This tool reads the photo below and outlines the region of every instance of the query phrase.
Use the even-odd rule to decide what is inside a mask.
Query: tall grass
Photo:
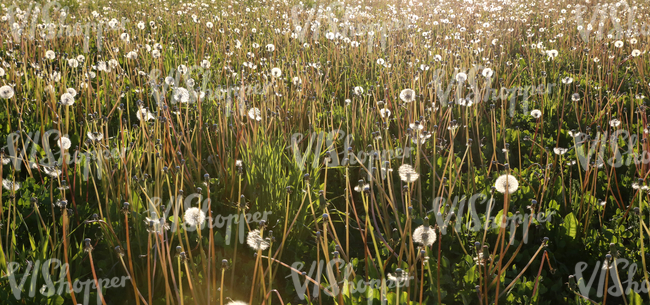
[[[382,3],[372,1],[344,4],[267,1],[209,1],[175,2],[149,1],[76,2],[65,12],[50,10],[58,34],[47,40],[42,11],[34,21],[36,39],[30,39],[34,3],[18,2],[21,12],[3,6],[6,17],[0,23],[0,87],[0,114],[2,155],[0,201],[0,295],[12,304],[75,304],[85,302],[83,294],[73,288],[75,280],[91,280],[98,287],[102,279],[129,276],[125,286],[90,290],[90,300],[106,304],[222,304],[241,300],[250,304],[357,304],[386,301],[390,304],[572,304],[618,302],[641,304],[650,298],[647,291],[627,291],[622,296],[599,293],[595,284],[586,296],[574,283],[577,263],[611,260],[604,284],[627,287],[627,269],[616,261],[624,258],[641,263],[628,278],[648,283],[645,259],[648,160],[634,157],[648,151],[647,102],[649,93],[647,35],[618,32],[616,18],[597,18],[610,37],[582,36],[597,4],[588,4],[581,29],[575,1],[450,1]],[[29,266],[54,257],[69,266],[48,268],[61,292],[45,295],[39,290],[49,279]],[[90,32],[88,53],[84,52],[84,35],[59,26],[65,18],[65,25],[102,24],[102,33]],[[639,1],[632,23],[641,25],[648,16],[648,5]],[[13,281],[34,273],[17,300]],[[632,13],[619,9],[623,30]],[[61,98],[74,89],[74,104]],[[71,141],[68,149],[60,143],[59,135]]]

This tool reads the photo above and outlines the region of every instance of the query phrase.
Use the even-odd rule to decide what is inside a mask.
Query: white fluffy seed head
[[[203,224],[205,220],[205,213],[201,210],[196,207],[192,207],[192,208],[187,209],[184,215],[184,220],[186,224],[192,227],[201,227]]]
[[[532,110],[530,114],[536,119],[540,118],[542,114],[542,112],[540,110],[536,109],[534,110]]]
[[[9,99],[13,97],[14,96],[14,92],[13,88],[7,85],[0,87],[0,98],[5,99]]]
[[[61,97],[61,104],[65,105],[66,106],[70,106],[74,104],[74,98],[72,94],[68,92],[65,92]]]
[[[411,89],[405,89],[400,92],[400,99],[406,103],[409,103],[415,100],[415,91]]]
[[[404,164],[399,167],[398,172],[400,177],[402,181],[409,183],[416,181],[419,177],[419,175],[413,168],[413,167],[407,164]]]
[[[507,191],[509,195],[510,194],[514,193],[518,188],[518,182],[516,178],[514,176],[510,175],[503,175],[499,177],[498,177],[495,183],[495,187],[497,191],[501,193],[505,193]]]
[[[258,229],[248,232],[247,241],[248,246],[257,251],[258,250],[263,250],[261,251],[268,249],[269,245],[269,243],[266,239],[262,238],[260,231]]]
[[[436,241],[437,237],[437,236],[435,232],[431,226],[428,226],[422,225],[415,229],[415,230],[413,234],[413,241],[422,245],[426,247],[430,246]]]

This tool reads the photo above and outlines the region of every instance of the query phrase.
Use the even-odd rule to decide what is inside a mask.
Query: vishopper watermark
[[[209,198],[204,199],[202,195],[198,193],[194,193],[187,196],[180,195],[175,197],[171,197],[166,205],[162,205],[163,199],[159,197],[153,197],[148,200],[148,211],[150,218],[153,222],[152,226],[157,226],[156,231],[165,226],[163,225],[168,217],[174,215],[170,228],[171,232],[175,232],[181,228],[181,224],[184,230],[192,232],[209,228],[226,228],[225,239],[225,244],[230,246],[233,228],[234,230],[238,225],[239,239],[239,243],[244,243],[246,223],[258,223],[261,221],[268,221],[268,215],[273,213],[269,211],[251,213],[231,214],[226,216],[218,214],[210,217],[209,210],[211,203]],[[189,211],[198,216],[199,220],[191,226],[187,221],[180,222]],[[158,218],[159,213],[162,213],[162,218]],[[192,206],[194,201],[196,201],[195,207]]]
[[[2,20],[6,19],[9,23],[14,40],[18,40],[25,34],[29,40],[35,39],[37,34],[38,29],[40,38],[48,40],[65,37],[84,37],[83,48],[85,53],[89,53],[89,42],[92,32],[96,32],[96,47],[98,51],[102,50],[104,31],[107,30],[117,31],[118,30],[125,31],[125,26],[130,20],[126,18],[122,18],[121,22],[116,19],[114,19],[105,24],[103,21],[97,22],[87,22],[84,24],[77,22],[71,26],[65,24],[68,16],[67,7],[63,7],[58,1],[45,3],[41,8],[40,4],[31,2],[28,8],[24,11],[14,5],[10,6],[7,10],[7,14]],[[54,19],[51,14],[58,11],[58,24],[54,23]],[[39,17],[40,12],[42,24],[38,24]]]
[[[31,299],[35,297],[37,291],[46,297],[50,297],[54,295],[61,295],[74,291],[75,294],[83,293],[84,296],[82,304],[86,305],[90,304],[89,296],[91,289],[99,291],[110,288],[122,288],[126,286],[126,280],[131,278],[129,276],[125,276],[109,278],[98,278],[96,284],[93,278],[84,281],[76,280],[70,285],[66,278],[69,271],[69,265],[57,259],[49,259],[41,264],[40,260],[33,262],[28,262],[25,270],[18,283],[16,276],[19,276],[20,264],[16,262],[10,262],[7,266],[7,276],[12,293],[16,300],[21,300],[24,288],[28,278],[31,272],[31,279],[27,296]],[[44,283],[40,288],[37,285],[40,278],[38,273],[41,272]],[[101,293],[97,293],[97,304],[102,304]],[[54,280],[55,275],[50,272],[58,270],[58,280]]]
[[[459,201],[459,196],[455,196],[451,202],[448,202],[446,197],[438,197],[433,200],[432,209],[427,213],[433,213],[440,231],[443,235],[447,234],[447,231],[454,215],[466,215],[464,211],[466,203],[469,203],[469,210],[471,217],[470,221],[459,219],[454,219],[454,229],[460,233],[462,224],[473,224],[468,229],[474,232],[485,230],[504,228],[510,227],[510,244],[514,245],[516,231],[519,226],[523,224],[523,240],[524,244],[528,244],[529,230],[529,226],[535,223],[539,224],[549,222],[556,211],[551,211],[547,213],[543,212],[528,214],[515,213],[511,216],[502,216],[501,220],[493,216],[494,200],[488,200],[486,195],[480,193],[472,195],[469,199],[465,196],[462,196]],[[476,204],[478,199],[481,199],[480,204],[484,204],[487,200],[485,215],[485,223],[478,214]],[[444,218],[443,211],[446,216]]]
[[[433,73],[433,79],[428,86],[435,91],[437,101],[443,106],[447,106],[453,102],[458,105],[468,107],[482,102],[495,101],[500,100],[504,102],[509,100],[509,113],[510,117],[514,117],[518,99],[520,96],[524,115],[529,114],[528,110],[530,97],[536,94],[539,96],[552,94],[553,87],[558,85],[553,83],[511,87],[513,88],[502,87],[498,89],[493,88],[493,81],[494,71],[487,67],[477,65],[468,70],[464,69],[457,70],[455,74],[448,80],[446,90],[443,86],[443,81],[445,81],[446,70],[440,69],[436,69]],[[454,95],[450,98],[452,88],[454,88]]]
[[[631,134],[626,130],[622,129],[618,129],[611,134],[598,132],[593,139],[584,133],[579,133],[574,137],[576,153],[580,164],[584,170],[588,169],[590,165],[597,167],[601,167],[606,163],[610,166],[616,168],[624,166],[628,166],[633,163],[636,165],[650,163],[650,153],[644,150],[640,153],[636,153],[634,149],[638,144],[638,134]],[[609,145],[612,155],[609,159],[605,157],[605,151]],[[627,150],[624,151],[619,145],[619,140],[627,144]],[[596,157],[592,162],[592,156]]]
[[[246,106],[242,100],[245,96],[258,95],[269,95],[274,92],[273,88],[277,85],[277,81],[273,80],[269,80],[263,84],[259,83],[235,85],[230,86],[220,85],[210,88],[212,71],[210,69],[211,64],[206,59],[199,65],[194,65],[189,67],[182,65],[175,69],[173,68],[166,74],[162,71],[158,69],[152,69],[148,75],[151,88],[151,95],[160,107],[168,99],[171,104],[184,103],[190,104],[202,101],[227,100],[225,112],[226,117],[230,117],[234,99],[239,101],[239,112],[242,117],[246,115]],[[199,84],[193,77],[201,77],[200,86],[196,86]],[[301,82],[298,78],[293,83],[298,86]],[[167,94],[171,90],[171,97],[167,99]]]
[[[312,154],[312,147],[314,147],[312,166],[315,170],[319,166],[321,153],[325,150],[325,165],[328,167],[333,167],[351,165],[368,162],[368,168],[371,169],[376,161],[383,162],[396,158],[410,158],[411,153],[415,148],[408,147],[391,150],[381,150],[359,151],[355,153],[346,148],[339,154],[335,140],[342,139],[345,148],[351,147],[353,136],[339,129],[329,132],[313,132],[310,137],[305,151],[301,152],[298,144],[305,140],[303,133],[294,133],[291,137],[290,149],[293,151],[294,159],[300,170],[305,170],[308,157]],[[386,172],[384,169],[381,173],[382,180],[386,177]]]
[[[311,296],[314,298],[320,296],[321,284],[321,278],[323,274],[323,268],[326,268],[325,272],[329,285],[322,290],[328,296],[335,297],[342,293],[346,287],[352,293],[364,293],[379,290],[381,293],[382,304],[386,304],[386,290],[389,289],[404,287],[403,289],[408,289],[410,282],[415,278],[401,270],[396,270],[395,275],[389,274],[388,279],[385,278],[379,279],[351,281],[354,270],[352,263],[346,263],[343,259],[336,257],[331,260],[326,265],[324,260],[317,262],[313,262],[308,273],[301,270],[306,265],[302,262],[296,262],[291,265],[292,269],[291,273],[287,278],[291,277],[298,296],[301,300],[305,300],[306,292],[309,288],[309,280],[305,276],[315,280],[316,284],[312,283],[313,289]],[[339,274],[343,269],[343,281],[338,281],[334,271],[336,270]],[[368,298],[368,304],[372,304],[374,299],[374,295]],[[303,271],[299,273],[294,270]]]
[[[306,9],[301,5],[294,5],[291,10],[291,15],[293,30],[291,37],[304,43],[309,36],[309,32],[311,29],[311,39],[318,42],[320,34],[321,21],[325,20],[328,25],[328,29],[325,33],[325,37],[330,40],[339,39],[348,40],[351,46],[359,46],[361,43],[351,40],[357,37],[367,36],[367,52],[372,53],[376,41],[374,37],[378,37],[382,51],[386,50],[386,42],[388,33],[408,29],[413,27],[417,20],[392,18],[389,22],[379,23],[377,19],[368,20],[368,22],[360,22],[355,20],[355,13],[352,7],[348,6],[342,14],[342,20],[337,19],[336,14],[345,4],[337,1],[323,9]],[[301,15],[307,15],[304,22],[301,22]]]
[[[589,23],[585,23],[583,16],[588,8],[583,5],[576,5],[574,12],[575,14],[574,20],[576,21],[579,34],[582,39],[586,44],[589,40],[590,36],[597,24],[598,29],[595,32],[597,41],[601,41],[606,33],[605,26],[609,24],[608,20],[611,21],[612,30],[607,31],[607,37],[613,39],[622,39],[626,37],[644,36],[650,34],[650,25],[643,23],[639,26],[639,22],[635,22],[635,18],[638,9],[636,6],[632,7],[625,1],[621,1],[614,4],[601,5],[600,3],[592,7],[592,14]],[[627,16],[627,30],[624,29],[620,21]],[[619,9],[621,9],[623,14],[619,15]]]
[[[639,282],[634,281],[633,278],[639,269],[636,263],[631,263],[626,259],[622,258],[610,259],[606,258],[602,263],[598,261],[593,269],[592,273],[588,280],[583,276],[583,272],[589,268],[589,264],[585,262],[581,262],[575,265],[575,275],[569,276],[569,282],[570,288],[576,290],[576,281],[578,290],[583,296],[588,297],[591,290],[594,284],[596,277],[598,277],[597,287],[595,292],[597,297],[603,297],[605,292],[609,295],[616,297],[620,297],[624,294],[629,295],[631,291],[639,294],[648,292],[649,283],[643,280]],[[621,282],[621,275],[623,270],[627,270],[627,281]],[[605,288],[605,281],[608,274],[611,278],[607,281],[610,286]]]
[[[77,164],[83,164],[83,181],[87,181],[89,177],[91,167],[96,166],[97,179],[102,180],[102,169],[103,163],[112,160],[120,160],[124,158],[126,154],[126,148],[101,148],[97,150],[92,150],[84,152],[76,150],[72,156],[67,149],[60,149],[55,152],[50,145],[50,139],[54,134],[55,138],[55,142],[62,143],[63,141],[60,131],[56,129],[46,131],[43,135],[40,131],[27,133],[25,138],[22,133],[14,132],[7,135],[7,145],[1,148],[3,152],[8,152],[8,156],[2,158],[8,159],[8,163],[12,165],[15,171],[21,172],[23,164],[29,164],[30,168],[45,167],[51,168],[56,167],[61,167],[63,163],[68,165]],[[40,150],[44,151],[44,158],[40,158],[43,156]],[[37,158],[40,162],[36,164]]]

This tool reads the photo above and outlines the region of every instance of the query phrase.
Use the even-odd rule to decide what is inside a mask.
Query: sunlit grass
[[[620,264],[604,273],[605,288],[618,284],[628,288],[627,276],[638,284],[647,281],[645,255],[649,157],[647,110],[650,82],[648,71],[647,4],[636,2],[634,14],[623,5],[578,7],[578,1],[526,1],[358,3],[284,2],[243,1],[57,3],[34,14],[35,2],[19,2],[20,12],[4,4],[0,32],[0,142],[2,146],[0,205],[0,295],[17,304],[82,304],[87,290],[92,304],[296,304],[363,304],[385,300],[390,304],[567,304],[647,302],[650,295],[644,290],[607,295],[597,282],[583,289],[603,260],[639,262],[636,270]],[[75,290],[75,280],[95,282],[122,276],[131,277],[122,287]],[[34,273],[30,266],[49,259],[68,264],[69,273],[54,265]],[[588,263],[581,282],[575,280],[580,262]],[[52,283],[61,290],[48,294],[39,289]],[[17,289],[25,272],[32,272],[25,285]],[[591,22],[595,7],[606,12]],[[79,27],[44,27],[49,22]]]

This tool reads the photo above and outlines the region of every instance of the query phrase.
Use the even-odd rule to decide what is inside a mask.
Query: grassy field
[[[286,0],[206,1],[16,1],[0,3],[0,178],[0,296],[4,304],[232,304],[646,304],[650,301],[648,268],[650,144],[648,138],[650,4],[645,1],[467,0],[323,2]]]

